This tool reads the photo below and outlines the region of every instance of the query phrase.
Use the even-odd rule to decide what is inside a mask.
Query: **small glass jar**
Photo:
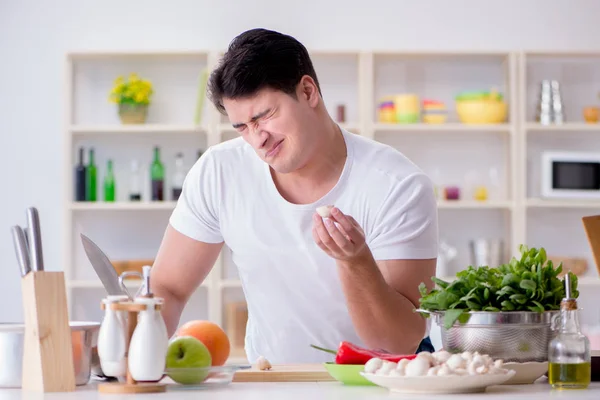
[[[566,297],[561,301],[560,313],[555,320],[556,336],[550,341],[548,351],[548,375],[549,383],[555,389],[584,389],[588,387],[591,381],[591,354],[590,343],[587,337],[581,332],[576,299],[571,297],[570,272],[565,275],[566,291]]]

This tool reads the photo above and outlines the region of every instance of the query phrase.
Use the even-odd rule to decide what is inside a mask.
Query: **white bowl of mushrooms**
[[[452,354],[444,350],[432,353],[422,351],[413,360],[403,359],[397,363],[374,358],[368,361],[365,365],[364,372],[361,373],[365,378],[377,385],[386,387],[395,392],[416,393],[460,393],[484,391],[486,387],[503,383],[515,375],[515,371],[504,368],[502,359],[493,360],[489,355],[483,355],[476,352],[467,352]]]

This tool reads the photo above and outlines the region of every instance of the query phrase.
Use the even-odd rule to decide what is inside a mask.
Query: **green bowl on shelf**
[[[353,385],[376,386],[358,373],[364,371],[364,365],[338,364],[331,362],[325,362],[324,365],[329,374],[336,380],[346,385]]]

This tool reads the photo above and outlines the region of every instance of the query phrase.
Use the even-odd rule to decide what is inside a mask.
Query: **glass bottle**
[[[109,159],[107,162],[107,171],[105,175],[104,182],[104,201],[109,202],[114,202],[116,195],[116,186],[112,160]]]
[[[86,168],[84,164],[84,148],[80,146],[79,151],[79,156],[78,163],[75,167],[75,201],[86,201]]]
[[[154,149],[154,156],[153,161],[151,165],[151,199],[154,201],[164,201],[164,166],[160,159],[160,150],[157,145]]]
[[[572,286],[571,288],[570,271],[565,276],[566,295],[561,303],[559,316],[557,318],[557,335],[549,342],[548,359],[548,374],[549,384],[556,389],[586,389],[591,382],[591,356],[590,343],[587,337],[581,332],[576,299],[571,297]]]
[[[97,168],[95,164],[95,152],[94,148],[89,148],[89,157],[88,164],[86,168],[86,200],[94,202],[97,200]]]
[[[139,168],[139,164],[137,160],[133,160],[131,163],[131,169],[129,191],[129,201],[142,201],[142,192],[141,177]]]
[[[176,154],[175,165],[175,171],[173,176],[172,189],[172,200],[177,201],[181,194],[186,173],[184,163],[183,157],[183,153],[180,152]]]

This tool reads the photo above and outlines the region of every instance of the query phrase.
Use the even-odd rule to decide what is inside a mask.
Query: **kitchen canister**
[[[394,100],[396,116],[397,123],[407,124],[405,123],[415,123],[419,122],[420,118],[420,104],[419,97],[415,94],[408,93],[406,94],[400,94],[395,96]]]

